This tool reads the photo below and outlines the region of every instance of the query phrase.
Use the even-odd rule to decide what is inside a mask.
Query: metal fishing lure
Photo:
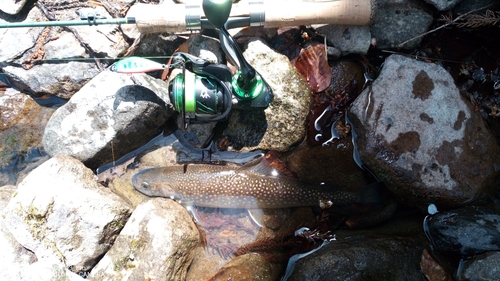
[[[139,57],[128,57],[116,62],[110,67],[111,71],[119,73],[126,73],[128,74],[149,72],[159,70],[161,70],[172,67],[174,66],[158,63],[154,61]]]

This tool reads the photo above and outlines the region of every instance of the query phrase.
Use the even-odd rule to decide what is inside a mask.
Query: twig
[[[443,25],[434,29],[421,34],[407,40],[397,45],[398,48],[400,48],[407,43],[412,41],[429,34],[446,27],[456,23],[457,21],[462,19],[468,15],[477,11],[485,9],[493,5],[494,4],[491,4],[484,6],[470,11],[464,14],[462,14],[456,18],[454,20]]]
[[[71,32],[74,36],[79,42],[81,46],[85,49],[91,58],[94,58],[97,67],[100,71],[104,70],[104,66],[102,64],[96,54],[90,46],[89,44],[85,43],[83,39],[78,33],[75,29],[67,26],[63,26],[62,28],[67,31]],[[50,11],[46,6],[39,2],[37,2],[36,5],[39,8],[49,21],[57,21],[57,19]]]
[[[132,45],[129,47],[124,55],[124,57],[133,55],[137,48],[138,48],[142,38],[144,38],[144,35],[142,34],[140,34],[134,41]]]
[[[74,36],[79,42],[82,47],[86,50],[90,57],[94,59],[97,67],[101,72],[105,69],[104,67],[97,56],[97,54],[93,50],[88,43],[87,44],[79,34],[76,29],[67,26],[63,26],[62,28],[67,31],[71,32]]]

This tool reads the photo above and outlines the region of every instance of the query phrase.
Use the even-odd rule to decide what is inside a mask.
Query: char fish
[[[362,187],[356,191],[333,189],[324,185],[311,185],[283,175],[279,175],[264,159],[258,159],[236,169],[227,166],[207,165],[192,165],[145,169],[133,176],[132,183],[135,189],[148,196],[155,197],[167,197],[188,205],[192,204],[196,206],[218,208],[281,208],[305,206],[319,206],[320,204],[343,205],[354,203],[368,204],[373,203],[379,203],[379,189],[370,185]]]

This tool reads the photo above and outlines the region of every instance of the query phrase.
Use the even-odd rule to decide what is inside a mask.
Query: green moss
[[[134,255],[141,249],[146,245],[146,240],[145,240],[141,238],[136,238],[138,239],[131,239],[129,243],[129,254],[126,256],[116,261],[113,266],[115,271],[119,271],[125,269],[131,269],[136,267],[136,266],[133,262],[133,261],[130,257]]]
[[[36,206],[31,205],[25,210],[20,204],[15,208],[15,212],[19,215],[28,226],[28,230],[35,239],[42,241],[44,245],[48,248],[52,249],[56,254],[60,260],[64,260],[64,256],[59,250],[56,245],[54,241],[50,241],[45,239],[47,218],[53,213],[54,202],[51,202],[47,207],[46,211],[40,211]]]
[[[116,270],[114,271],[119,271],[125,268],[128,268],[127,265],[130,259],[129,257],[125,257],[118,260],[114,263],[113,268]]]
[[[29,209],[24,212],[23,217],[24,222],[28,225],[28,229],[35,239],[43,240],[45,233],[45,225],[47,221],[47,216],[49,216],[52,212],[53,207],[53,203],[49,206],[45,212],[41,212],[38,208],[32,205],[27,208]]]
[[[124,226],[124,222],[120,219],[116,220],[115,220],[111,222],[111,226],[113,230],[113,234],[114,233],[120,232],[123,228]]]
[[[138,239],[132,239],[129,244],[131,251],[137,252],[135,251],[137,250],[144,247],[146,245],[146,241],[144,239],[140,238]]]
[[[15,146],[18,141],[18,138],[13,134],[9,134],[4,140],[4,146],[8,147],[12,147]]]

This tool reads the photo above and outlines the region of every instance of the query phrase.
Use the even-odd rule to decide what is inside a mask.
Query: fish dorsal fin
[[[243,172],[250,173],[261,176],[271,177],[275,177],[279,175],[279,173],[275,168],[271,166],[267,160],[263,157],[260,157],[242,166],[238,169],[236,170],[239,172]]]

